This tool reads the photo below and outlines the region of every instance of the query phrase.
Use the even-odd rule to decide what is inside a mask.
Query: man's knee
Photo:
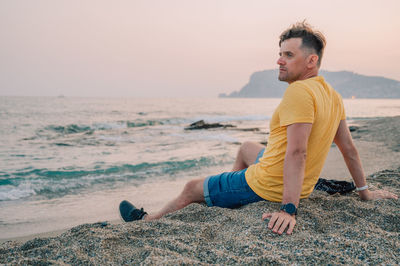
[[[256,143],[254,142],[248,141],[246,141],[242,143],[240,147],[240,152],[245,153],[250,149],[254,148],[256,145]]]
[[[246,141],[245,143],[244,141],[239,150],[239,155],[241,160],[248,166],[252,164],[253,164],[256,159],[258,154],[264,147],[262,144],[256,142]]]
[[[204,194],[203,187],[204,179],[196,179],[190,181],[186,183],[181,196],[183,200],[188,202],[188,203],[205,201],[204,200]]]

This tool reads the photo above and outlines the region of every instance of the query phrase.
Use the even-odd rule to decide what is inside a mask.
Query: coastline
[[[400,260],[400,256],[396,250],[400,244],[399,236],[400,226],[400,209],[396,200],[365,202],[360,201],[355,193],[343,196],[334,195],[330,196],[323,192],[313,192],[311,198],[301,201],[301,213],[298,217],[294,236],[276,236],[266,229],[266,223],[260,220],[262,212],[276,210],[279,204],[267,202],[253,204],[234,210],[216,208],[208,208],[201,204],[193,204],[180,211],[166,216],[158,221],[147,223],[143,222],[123,224],[116,220],[106,223],[85,224],[66,230],[16,238],[0,245],[0,263],[72,263],[142,263],[146,264],[207,263],[305,263],[375,263],[394,264]],[[400,195],[400,166],[397,160],[400,147],[400,116],[373,120],[357,121],[361,127],[352,134],[361,157],[369,183],[375,188],[386,188]],[[321,177],[348,180],[349,176],[337,148],[333,147],[329,155]],[[43,253],[50,254],[43,257]],[[61,254],[58,258],[55,254]]]

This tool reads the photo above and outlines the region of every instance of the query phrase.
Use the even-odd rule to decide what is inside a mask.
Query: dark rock
[[[187,127],[185,127],[185,130],[194,130],[203,129],[218,128],[222,128],[235,127],[234,125],[226,124],[226,125],[218,123],[207,123],[203,120],[199,120],[191,124]]]
[[[357,126],[349,126],[350,133],[351,132],[353,132],[358,130],[360,128]]]
[[[101,223],[101,226],[104,227],[108,226],[108,222],[106,221],[105,221]]]

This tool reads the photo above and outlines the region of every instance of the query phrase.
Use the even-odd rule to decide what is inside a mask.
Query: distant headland
[[[333,86],[333,88],[341,94],[343,98],[400,98],[400,81],[395,80],[382,77],[361,75],[348,71],[340,71],[336,72],[321,70],[320,75],[324,76],[325,80]],[[249,81],[241,90],[233,92],[229,94],[221,93],[218,97],[225,98],[281,98],[287,85],[287,83],[278,80],[278,69],[270,70],[259,71],[252,74]]]

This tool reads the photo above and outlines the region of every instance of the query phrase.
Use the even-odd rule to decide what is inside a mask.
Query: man
[[[191,203],[206,202],[208,206],[234,208],[257,201],[267,200],[282,203],[280,210],[273,213],[263,213],[262,219],[270,218],[268,228],[281,235],[287,228],[287,234],[292,234],[296,221],[295,217],[300,198],[306,198],[311,194],[320,174],[332,142],[336,143],[342,153],[362,200],[369,200],[383,198],[398,198],[393,194],[383,190],[369,191],[359,157],[346,123],[344,109],[341,97],[318,73],[326,41],[321,33],[313,29],[305,22],[295,24],[281,34],[279,43],[280,49],[278,62],[279,68],[279,81],[286,81],[289,85],[280,104],[275,111],[270,122],[270,134],[266,149],[260,144],[249,142],[244,143],[239,150],[232,172],[194,180],[188,182],[179,196],[168,203],[158,212],[149,214],[125,201],[121,202],[120,207],[121,216],[126,221],[159,219],[164,215],[183,208]]]

